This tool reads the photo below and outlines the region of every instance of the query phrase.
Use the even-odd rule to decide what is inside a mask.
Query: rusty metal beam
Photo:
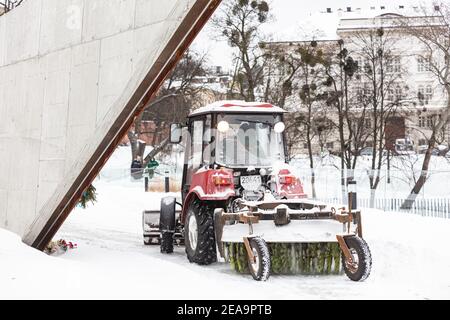
[[[112,125],[102,141],[95,151],[55,210],[46,224],[31,245],[36,249],[43,250],[52,239],[78,202],[86,188],[92,183],[133,123],[135,117],[141,113],[148,102],[155,97],[158,90],[168,75],[182,57],[185,52],[219,5],[222,0],[197,0],[180,25],[142,82],[123,109],[119,116]]]

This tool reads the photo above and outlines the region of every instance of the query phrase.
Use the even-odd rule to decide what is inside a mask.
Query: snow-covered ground
[[[60,256],[49,256],[24,245],[16,235],[0,229],[0,299],[28,298],[33,299],[188,299],[341,299],[450,299],[450,220],[424,217],[398,213],[386,213],[374,210],[366,210],[363,215],[365,237],[372,251],[373,261],[372,273],[364,283],[351,282],[345,275],[335,276],[273,276],[266,282],[256,282],[249,276],[237,274],[225,263],[219,263],[209,266],[200,266],[187,262],[183,247],[176,248],[173,255],[161,255],[157,246],[144,246],[142,239],[141,210],[158,208],[161,194],[143,192],[142,182],[135,182],[126,177],[114,180],[101,179],[95,183],[98,193],[98,202],[84,210],[80,208],[75,209],[55,238],[75,242],[79,247]],[[115,167],[121,156],[116,154],[104,170]]]

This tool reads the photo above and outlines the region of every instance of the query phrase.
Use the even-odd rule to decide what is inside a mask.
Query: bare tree
[[[364,145],[368,137],[366,117],[367,113],[366,105],[362,104],[358,99],[358,90],[351,90],[354,82],[355,74],[358,70],[358,63],[352,57],[344,46],[344,42],[342,39],[328,46],[327,55],[323,62],[326,77],[323,82],[327,88],[325,92],[326,96],[326,103],[330,110],[337,115],[333,128],[338,131],[341,179],[342,198],[345,199],[346,189],[348,182],[353,179],[353,170],[355,169],[358,152]]]
[[[267,1],[255,0],[227,0],[222,4],[218,14],[212,20],[215,27],[220,36],[226,39],[231,47],[237,49],[237,53],[234,60],[235,70],[231,89],[232,97],[237,96],[247,101],[255,101],[256,97],[256,89],[263,83],[266,58],[264,54],[260,49],[259,44],[262,39],[258,28],[263,24],[268,21],[269,15],[269,5]]]
[[[181,60],[160,89],[156,97],[147,105],[142,114],[136,117],[134,125],[132,130],[128,132],[131,148],[133,160],[140,156],[142,160],[145,146],[144,142],[139,139],[142,135],[149,134],[152,138],[151,144],[154,148],[143,161],[143,167],[168,145],[168,138],[169,128],[172,123],[180,123],[185,122],[188,115],[195,104],[197,95],[205,89],[201,79],[207,75],[206,56],[192,51],[188,51]],[[142,124],[145,120],[152,123],[152,127],[147,132]]]
[[[418,24],[416,18],[403,18],[398,20],[399,25],[404,33],[417,39],[423,48],[423,53],[417,56],[425,61],[427,68],[437,81],[445,94],[446,103],[438,116],[434,119],[434,123],[431,127],[431,133],[428,139],[428,146],[426,150],[421,169],[421,174],[415,183],[408,197],[402,205],[402,209],[410,209],[421,190],[429,177],[428,173],[432,152],[438,141],[440,132],[447,126],[450,115],[450,11],[450,7],[448,3],[443,2],[434,5],[434,12],[429,12],[426,8],[422,8],[422,16]]]
[[[382,173],[381,168],[385,158],[386,126],[388,121],[396,114],[399,104],[402,99],[402,95],[392,98],[389,97],[395,87],[400,84],[402,71],[398,70],[390,70],[394,60],[397,59],[399,53],[396,49],[397,37],[393,30],[387,30],[382,27],[356,33],[350,40],[355,49],[356,53],[363,62],[361,77],[361,81],[364,87],[361,93],[360,102],[367,107],[370,113],[371,124],[372,156],[371,167],[368,171],[369,179],[369,185],[371,190],[370,201],[371,206],[374,206],[375,192],[382,178]]]

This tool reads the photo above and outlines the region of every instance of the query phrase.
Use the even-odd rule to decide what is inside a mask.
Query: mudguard
[[[200,168],[193,176],[189,192],[185,199],[182,211],[181,220],[183,224],[190,204],[195,199],[202,201],[225,201],[235,196],[234,183],[226,185],[216,185],[213,180],[215,175],[220,174],[225,174],[233,178],[233,171],[230,169],[212,169]]]

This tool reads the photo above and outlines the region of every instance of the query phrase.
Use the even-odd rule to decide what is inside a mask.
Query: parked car
[[[433,148],[431,152],[431,155],[438,156],[443,155],[447,156],[448,152],[447,152],[444,150],[437,148]],[[418,147],[418,153],[421,154],[425,154],[428,148],[428,145],[421,145],[419,146]]]
[[[372,156],[373,154],[373,148],[371,147],[366,147],[362,149],[361,149],[359,153],[360,156]]]
[[[373,156],[373,148],[371,147],[364,147],[366,148],[362,148],[359,152],[359,155],[362,156]],[[386,149],[383,149],[382,156],[387,156],[388,152]],[[377,149],[377,155],[379,151]]]
[[[418,153],[421,154],[425,154],[427,149],[428,149],[428,145],[419,145],[417,151],[418,149]]]
[[[411,155],[416,153],[414,150],[414,143],[410,138],[406,137],[404,138],[400,138],[395,140],[394,149],[396,154],[399,155]]]
[[[440,150],[436,148],[434,148],[431,152],[432,155],[439,156],[440,154]]]

